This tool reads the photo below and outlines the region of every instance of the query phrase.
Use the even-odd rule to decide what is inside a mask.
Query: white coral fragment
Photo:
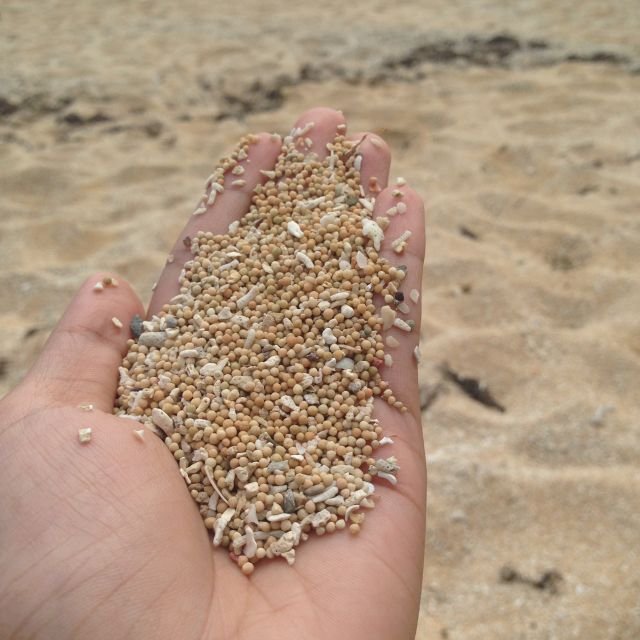
[[[326,345],[331,345],[336,343],[337,339],[334,335],[332,329],[328,327],[324,329],[322,333],[322,337]]]
[[[220,515],[216,521],[215,526],[215,533],[213,542],[214,546],[218,546],[221,544],[224,532],[229,523],[235,514],[235,508],[228,508]]]
[[[353,308],[349,305],[344,304],[346,305],[342,305],[340,310],[342,315],[346,318],[348,319],[352,318],[355,312]]]
[[[388,330],[393,324],[396,318],[396,311],[389,306],[385,304],[380,310],[380,315],[383,322],[383,330]]]
[[[258,525],[259,524],[256,507],[254,503],[251,503],[246,512],[245,521],[250,524]]]
[[[265,366],[269,367],[269,368],[277,366],[280,362],[280,357],[276,355],[269,357],[268,359],[264,361]]]
[[[338,220],[338,219],[334,213],[330,212],[320,217],[320,222],[321,226],[325,227],[329,225],[330,224],[337,224]]]
[[[168,436],[172,435],[175,429],[173,421],[171,417],[165,412],[159,408],[154,408],[152,411],[152,415],[151,417],[153,424],[159,428]]]
[[[350,370],[354,368],[354,364],[355,364],[353,359],[348,357],[346,357],[336,362],[335,366],[337,369],[341,369]]]
[[[259,483],[256,481],[246,484],[244,488],[246,496],[249,499],[256,497],[259,491]]]
[[[138,344],[148,347],[161,347],[167,339],[167,333],[163,331],[146,331],[141,334],[138,339]]]
[[[224,358],[216,363],[208,363],[202,366],[199,371],[200,375],[204,377],[209,376],[213,377],[217,379],[221,378],[223,374],[223,371],[226,366],[228,362],[228,358]]]
[[[300,227],[298,223],[292,220],[287,223],[287,230],[290,235],[296,238],[303,238],[304,234]]]
[[[288,395],[282,395],[279,400],[279,404],[284,408],[290,411],[295,411],[300,410],[298,406],[294,401],[292,397]]]
[[[321,493],[310,498],[315,503],[323,502],[327,499],[335,496],[339,493],[339,489],[335,486],[331,486]]]
[[[366,210],[370,212],[373,212],[374,208],[374,203],[372,200],[365,198],[360,198],[359,201]]]
[[[362,230],[363,236],[367,237],[371,240],[376,251],[380,250],[381,243],[384,238],[384,232],[376,222],[369,218],[364,218],[362,222]]]
[[[396,485],[397,483],[397,479],[393,474],[385,472],[378,472],[377,477],[383,478],[384,479],[390,482],[391,484]]]
[[[402,319],[400,318],[396,318],[393,323],[393,327],[394,326],[402,330],[407,332],[411,332],[412,329],[410,325]]]
[[[397,462],[397,459],[393,456],[386,459],[377,459],[375,462],[374,467],[379,471],[390,473],[394,473],[401,468],[400,467]]]
[[[253,300],[254,300],[260,290],[257,286],[253,286],[247,293],[242,296],[237,300],[236,305],[238,309],[242,309]]]
[[[245,530],[246,542],[243,551],[243,555],[250,559],[254,557],[256,553],[257,549],[257,544],[254,535],[253,531],[250,526],[245,526]]]
[[[402,253],[406,246],[408,240],[411,236],[413,232],[406,230],[397,238],[392,242],[392,246],[393,250],[397,253]]]
[[[200,351],[196,349],[187,349],[179,352],[179,357],[187,359],[188,358],[197,358],[201,356],[201,351]]]
[[[247,335],[245,340],[244,347],[246,349],[250,349],[253,345],[255,341],[256,335],[256,331],[254,328],[250,328],[247,332]]]
[[[295,550],[294,548],[299,541],[299,535],[292,529],[284,534],[269,547],[270,554],[275,557],[280,556],[284,557],[288,564],[291,565],[295,562]]]
[[[319,527],[324,527],[331,519],[331,512],[327,509],[322,509],[322,510],[309,516],[309,520],[312,527],[315,529]]]
[[[397,479],[395,475],[400,468],[395,457],[392,456],[386,459],[377,459],[374,464],[369,470],[371,474],[386,480],[392,484],[397,485]]]
[[[286,513],[282,513],[278,514],[271,514],[267,516],[267,521],[272,522],[279,522],[281,521],[290,519],[292,514]]]
[[[296,259],[309,269],[312,269],[314,265],[312,260],[303,252],[300,251],[295,254]]]

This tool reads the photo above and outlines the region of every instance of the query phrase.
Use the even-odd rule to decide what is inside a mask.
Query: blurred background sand
[[[419,640],[607,639],[628,640],[640,638],[640,142],[640,13],[637,2],[443,2],[326,2],[321,5],[250,1],[229,6],[210,2],[20,2],[8,0],[0,11],[0,395],[20,380],[80,282],[95,269],[113,269],[132,281],[145,301],[171,243],[191,211],[213,164],[245,132],[288,130],[299,112],[314,105],[344,109],[352,131],[372,130],[388,140],[394,152],[393,174],[404,176],[428,201],[428,244],[423,301],[421,389],[429,468],[428,535]]]

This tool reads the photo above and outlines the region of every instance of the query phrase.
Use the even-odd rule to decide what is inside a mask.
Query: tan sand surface
[[[0,8],[0,393],[4,393],[23,376],[79,283],[94,270],[111,268],[131,280],[145,301],[172,240],[188,216],[215,161],[246,131],[287,130],[301,110],[320,104],[345,110],[352,130],[374,130],[395,150],[394,175],[402,175],[428,200],[428,255],[425,268],[421,364],[424,433],[429,453],[428,539],[418,639],[485,640],[543,639],[628,640],[640,638],[640,37],[638,2],[476,2],[337,3],[243,2],[229,9],[212,2],[9,2]]]

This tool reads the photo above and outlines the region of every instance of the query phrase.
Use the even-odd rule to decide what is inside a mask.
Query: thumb
[[[132,317],[137,314],[143,317],[144,312],[141,302],[129,284],[110,274],[99,272],[86,280],[71,302],[46,343],[43,351],[25,380],[26,385],[33,384],[38,391],[39,400],[55,404],[72,404],[89,403],[104,411],[111,412],[118,383],[118,369],[127,346],[127,341],[131,336],[129,325]]]

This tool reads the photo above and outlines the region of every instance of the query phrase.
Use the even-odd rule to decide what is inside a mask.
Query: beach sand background
[[[640,13],[636,2],[443,2],[325,2],[322,6],[251,0],[228,7],[212,2],[6,2],[0,10],[0,395],[21,379],[80,282],[95,269],[114,269],[132,282],[145,301],[172,242],[194,206],[209,170],[244,132],[286,131],[302,110],[319,104],[344,109],[352,130],[375,130],[394,150],[393,176],[402,175],[428,202],[428,248],[423,295],[421,388],[429,468],[428,538],[418,638],[422,640],[606,639],[629,640],[640,638],[640,117]]]

